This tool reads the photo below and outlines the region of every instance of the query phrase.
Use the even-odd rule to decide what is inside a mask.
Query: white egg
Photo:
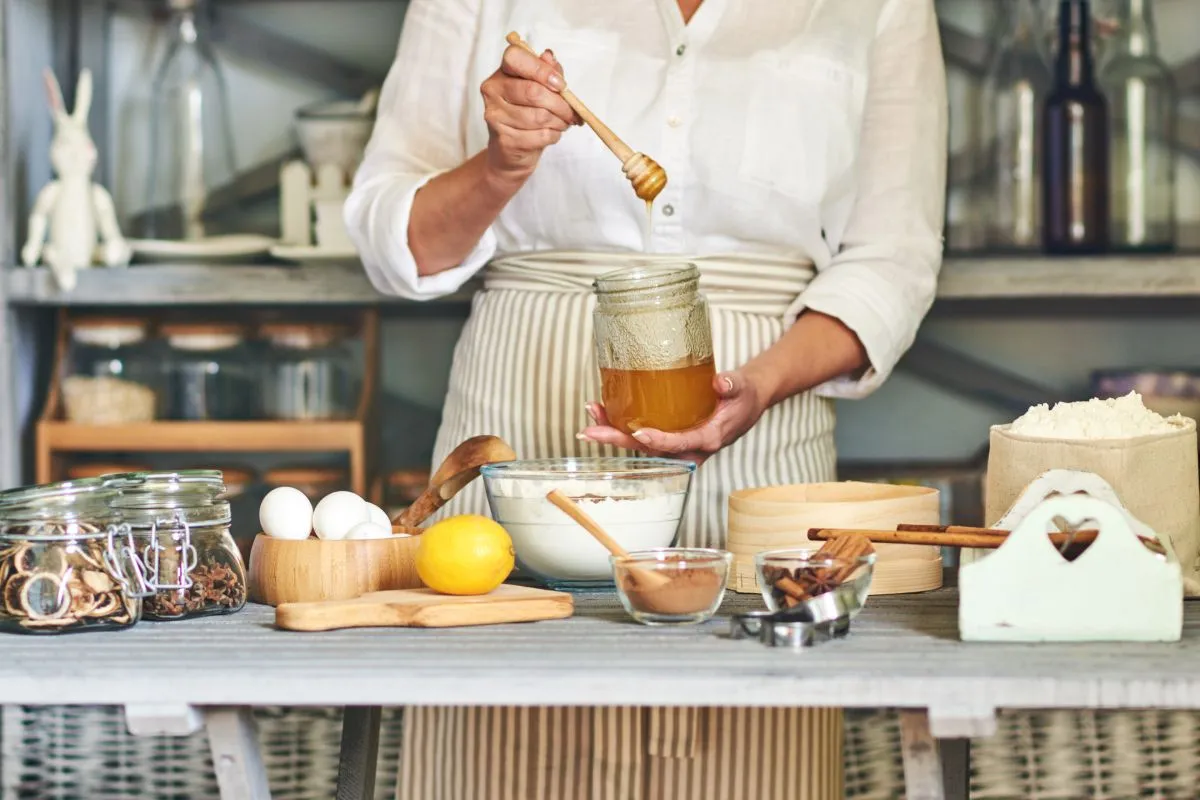
[[[368,502],[366,503],[368,514],[368,520],[390,530],[392,525],[391,520],[387,514],[383,509],[376,505]]]
[[[347,491],[338,491],[325,496],[317,505],[313,513],[312,524],[318,537],[327,540],[343,540],[351,528],[367,519],[366,501],[354,493]]]
[[[392,534],[390,526],[386,527],[380,525],[372,521],[360,522],[350,529],[345,538],[349,540],[382,539],[387,538],[391,538]]]
[[[314,513],[312,504],[304,493],[292,487],[279,487],[270,491],[263,499],[260,505],[259,514],[260,525],[264,533],[275,538],[291,540],[302,540],[308,538],[312,530]]]

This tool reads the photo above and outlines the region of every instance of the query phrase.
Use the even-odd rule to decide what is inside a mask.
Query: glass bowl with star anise
[[[830,557],[814,548],[763,551],[755,556],[757,578],[766,605],[772,611],[785,610],[830,592],[837,592],[840,604],[849,610],[851,618],[857,614],[865,603],[870,589],[876,555],[872,553],[850,557],[841,556]]]

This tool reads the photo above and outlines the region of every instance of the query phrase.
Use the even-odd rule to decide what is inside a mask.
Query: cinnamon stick
[[[1002,545],[1009,532],[1000,530],[966,528],[964,532],[949,532],[953,528],[943,528],[941,532],[933,526],[898,526],[898,530],[888,531],[825,529],[815,528],[809,530],[808,539],[815,541],[829,541],[852,534],[864,535],[869,541],[879,543],[985,549],[996,549]],[[1098,534],[1098,530],[1081,530],[1072,534],[1057,532],[1048,534],[1052,543],[1060,548],[1067,544],[1084,545],[1094,542]],[[1162,554],[1165,550],[1160,543],[1143,537],[1139,537],[1143,544],[1152,551]],[[917,527],[922,530],[910,530]]]

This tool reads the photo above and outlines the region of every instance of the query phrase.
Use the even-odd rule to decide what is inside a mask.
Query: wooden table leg
[[[255,723],[250,708],[246,707],[231,708],[211,708],[205,710],[205,725],[207,732],[221,800],[270,800],[270,791],[265,767],[260,752]]]
[[[343,712],[343,723],[336,800],[374,800],[381,721],[381,707],[346,707]]]
[[[946,800],[943,772],[937,742],[931,732],[927,709],[905,709],[900,711],[901,741],[907,800]]]

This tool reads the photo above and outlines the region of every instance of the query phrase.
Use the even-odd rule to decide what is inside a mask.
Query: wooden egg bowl
[[[253,542],[249,565],[250,601],[275,607],[283,603],[349,600],[371,592],[419,588],[423,585],[416,572],[415,557],[420,538],[416,536],[366,540],[328,541],[312,538],[298,541],[273,538],[260,533]]]

